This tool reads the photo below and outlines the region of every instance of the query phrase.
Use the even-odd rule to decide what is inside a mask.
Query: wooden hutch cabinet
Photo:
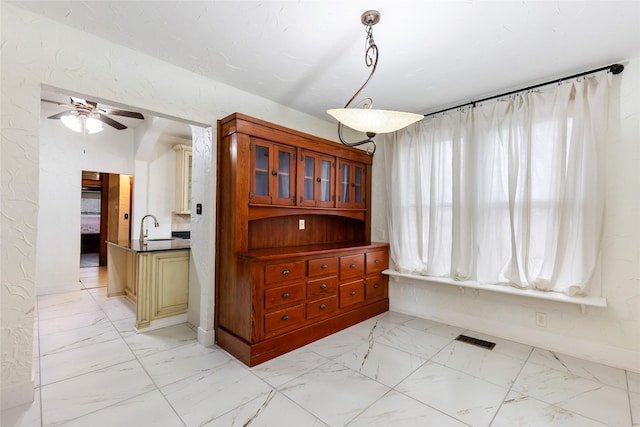
[[[388,277],[381,274],[388,264],[388,244],[370,242],[371,217],[369,193],[372,157],[362,151],[237,113],[218,121],[218,144],[215,329],[218,345],[249,366],[256,365],[388,310]]]

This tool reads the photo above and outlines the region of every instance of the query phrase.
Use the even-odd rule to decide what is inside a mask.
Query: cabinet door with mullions
[[[365,181],[366,177],[365,175],[366,165],[344,159],[338,159],[338,193],[337,207],[346,208],[361,209],[365,209]]]
[[[253,204],[266,204],[289,205],[295,204],[296,148],[277,144],[252,137],[250,145],[251,156],[250,161],[250,189],[249,202]]]
[[[273,187],[272,192],[273,196],[272,203],[279,205],[295,205],[296,163],[296,148],[274,144],[274,163],[272,171],[274,189]]]
[[[317,206],[322,207],[333,207],[335,204],[335,193],[334,195],[335,188],[334,184],[335,168],[335,159],[328,156],[318,155],[318,163],[319,175],[316,179],[318,189]]]
[[[335,203],[334,188],[333,184],[334,180],[335,158],[306,150],[301,150],[299,172],[299,186],[298,190],[299,196],[298,205],[303,206],[326,207],[333,207]]]

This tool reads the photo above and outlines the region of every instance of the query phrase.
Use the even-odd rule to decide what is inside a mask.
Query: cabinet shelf
[[[367,212],[366,209],[351,209],[329,208],[316,208],[293,206],[284,208],[280,206],[251,204],[249,207],[248,221],[281,216],[300,215],[328,215],[345,217],[365,221]]]
[[[276,260],[290,258],[293,256],[307,257],[306,256],[320,256],[328,254],[337,254],[341,251],[347,252],[350,250],[366,247],[369,249],[385,249],[388,245],[384,243],[348,242],[339,242],[337,243],[327,243],[275,248],[259,249],[241,252],[237,253],[239,257],[250,260]]]

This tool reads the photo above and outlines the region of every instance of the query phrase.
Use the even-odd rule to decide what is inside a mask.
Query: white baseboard
[[[187,323],[187,313],[183,314],[172,316],[151,321],[149,326],[144,328],[138,329],[134,327],[135,333],[145,333],[154,330],[176,325],[180,324]]]
[[[431,320],[517,342],[547,350],[561,353],[582,359],[640,373],[640,353],[591,341],[587,341],[523,327],[470,315],[465,313],[428,307],[428,312],[415,312],[396,303],[391,299],[390,304],[390,310],[401,313]]]
[[[4,410],[33,402],[34,398],[35,381],[34,380],[34,374],[32,371],[32,380],[26,382],[14,384],[4,387],[0,391],[1,398],[0,401],[0,409]]]
[[[208,331],[203,329],[199,326],[197,329],[197,338],[199,343],[205,347],[209,347],[215,344],[215,332],[213,329]]]

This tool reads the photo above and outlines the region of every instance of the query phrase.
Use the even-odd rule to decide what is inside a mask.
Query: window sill
[[[579,305],[583,314],[588,306],[602,308],[607,308],[607,303],[606,298],[600,297],[580,297],[570,296],[554,292],[527,289],[525,290],[503,285],[487,284],[480,284],[474,281],[456,281],[446,278],[400,273],[390,269],[386,269],[382,273],[389,276],[396,281],[400,278],[409,279],[424,282],[429,282],[455,286],[459,287],[462,290],[469,288],[479,291],[487,291],[500,293],[523,297],[540,299]]]

